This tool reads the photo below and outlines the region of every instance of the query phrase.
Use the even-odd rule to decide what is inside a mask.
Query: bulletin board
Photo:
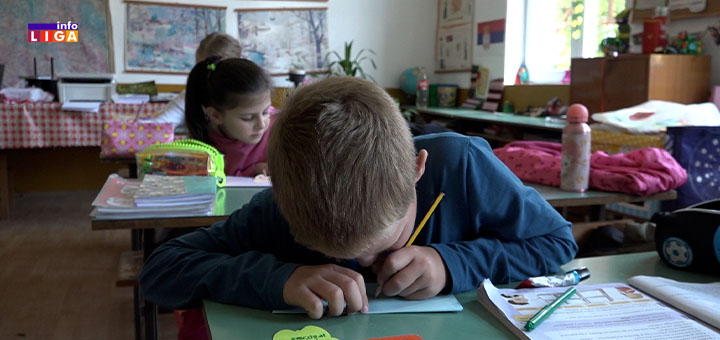
[[[474,0],[438,0],[438,14],[435,50],[435,72],[455,72],[470,71],[472,64],[472,56],[474,37],[473,21],[474,9]]]
[[[113,73],[112,41],[108,0],[1,0],[0,5],[0,13],[3,13],[0,25],[0,63],[5,65],[2,87],[13,86],[20,81],[20,76],[30,76],[34,75],[33,58],[36,58],[38,75],[47,76],[51,75],[50,58],[53,58],[54,74],[75,72],[92,73]],[[27,23],[54,23],[58,21],[64,22],[71,21],[78,24],[78,41],[69,43],[65,42],[28,42]]]
[[[172,73],[188,74],[195,64],[195,51],[203,38],[212,32],[225,32],[225,25],[226,7],[200,5],[184,5],[168,3],[156,3],[126,0],[127,7],[125,29],[125,44],[124,55],[126,72],[159,73]]]
[[[713,16],[720,16],[720,0],[706,0],[706,6],[705,10],[695,13],[694,13],[687,9],[670,10],[669,18],[670,20],[685,19]],[[653,17],[655,12],[654,9],[637,9],[638,1],[635,1],[632,16],[632,23],[642,23],[645,19]],[[666,5],[668,4],[668,0],[666,0]]]

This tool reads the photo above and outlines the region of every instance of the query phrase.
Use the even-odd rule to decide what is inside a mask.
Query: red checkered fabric
[[[101,105],[98,113],[62,111],[59,103],[24,103],[20,104],[0,104],[0,149],[39,148],[54,147],[99,146],[101,142],[102,121],[108,119],[127,121],[131,121],[138,117],[143,118],[152,116],[167,104],[161,103],[135,104],[118,104],[110,103]]]

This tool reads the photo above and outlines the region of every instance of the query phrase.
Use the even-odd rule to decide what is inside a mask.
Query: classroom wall
[[[388,88],[399,88],[399,76],[404,69],[415,66],[423,66],[428,70],[434,70],[434,44],[438,0],[330,0],[326,2],[260,1],[233,1],[211,0],[202,3],[209,5],[228,6],[226,21],[226,29],[232,36],[237,34],[237,18],[233,9],[240,8],[319,7],[328,6],[329,50],[342,51],[344,42],[353,40],[355,48],[368,48],[376,52],[375,59],[378,69],[374,71],[368,63],[365,67],[381,86]],[[114,59],[117,81],[121,83],[126,83],[155,80],[157,84],[184,84],[187,79],[185,75],[175,75],[128,73],[124,72],[123,52],[125,13],[125,3],[121,0],[109,0],[110,12],[113,29]],[[493,44],[489,50],[483,50],[481,46],[475,46],[473,53],[474,62],[489,68],[493,78],[502,77],[504,61],[504,44]],[[475,15],[475,23],[505,18],[507,0],[476,0]],[[429,72],[429,82],[455,83],[464,88],[469,87],[470,79],[469,72],[439,73]],[[285,87],[292,85],[282,77],[275,77],[276,86]],[[182,3],[192,4],[200,1],[174,0],[155,0],[155,2]],[[473,30],[477,30],[476,23]]]
[[[435,34],[438,0],[331,0],[323,2],[209,0],[201,3],[212,5],[227,6],[226,30],[232,34],[237,31],[237,21],[233,8],[313,7],[328,6],[329,49],[340,51],[346,41],[354,40],[354,47],[374,49],[378,70],[368,70],[380,85],[390,89],[391,94],[401,96],[399,81],[400,73],[407,68],[420,65],[430,71],[434,70]],[[103,163],[98,160],[96,148],[53,148],[52,149],[11,150],[9,157],[15,192],[89,189],[99,189],[108,174],[122,168],[123,164]],[[116,80],[120,83],[128,83],[155,80],[157,84],[170,84],[185,85],[187,75],[124,73],[123,47],[124,41],[125,6],[123,0],[109,0]],[[474,62],[489,68],[491,78],[503,77],[504,44],[492,44],[489,50],[483,50],[481,46],[475,46],[473,53]],[[474,30],[477,30],[477,22],[487,21],[505,18],[507,0],[476,0]],[[433,83],[454,83],[463,88],[469,88],[470,72],[440,73],[428,72],[429,80]],[[42,176],[30,176],[29,169],[38,169],[36,162],[27,162],[28,159],[53,159],[44,163]],[[175,0],[152,0],[159,2],[195,4],[201,1]],[[286,87],[292,85],[281,78],[275,78],[277,86]],[[94,169],[93,176],[85,176],[89,169]],[[76,174],[71,179],[65,178],[67,173]],[[178,88],[164,87],[165,91]]]

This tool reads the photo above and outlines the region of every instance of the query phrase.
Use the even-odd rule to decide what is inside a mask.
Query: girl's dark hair
[[[270,75],[263,69],[251,61],[246,59],[236,58],[222,59],[218,56],[212,56],[195,65],[189,75],[186,88],[185,111],[185,119],[188,130],[192,138],[209,143],[208,120],[204,109],[211,106],[219,110],[228,110],[242,104],[252,95],[272,90]]]

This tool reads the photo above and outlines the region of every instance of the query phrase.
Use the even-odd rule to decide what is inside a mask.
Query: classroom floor
[[[130,248],[130,231],[91,231],[89,217],[90,205],[97,193],[93,191],[32,193],[15,196],[10,219],[0,221],[0,314],[0,339],[134,339],[132,304],[132,289],[128,287],[115,287],[115,278],[120,253]],[[159,320],[159,339],[175,339],[177,330],[172,314],[161,314]]]

